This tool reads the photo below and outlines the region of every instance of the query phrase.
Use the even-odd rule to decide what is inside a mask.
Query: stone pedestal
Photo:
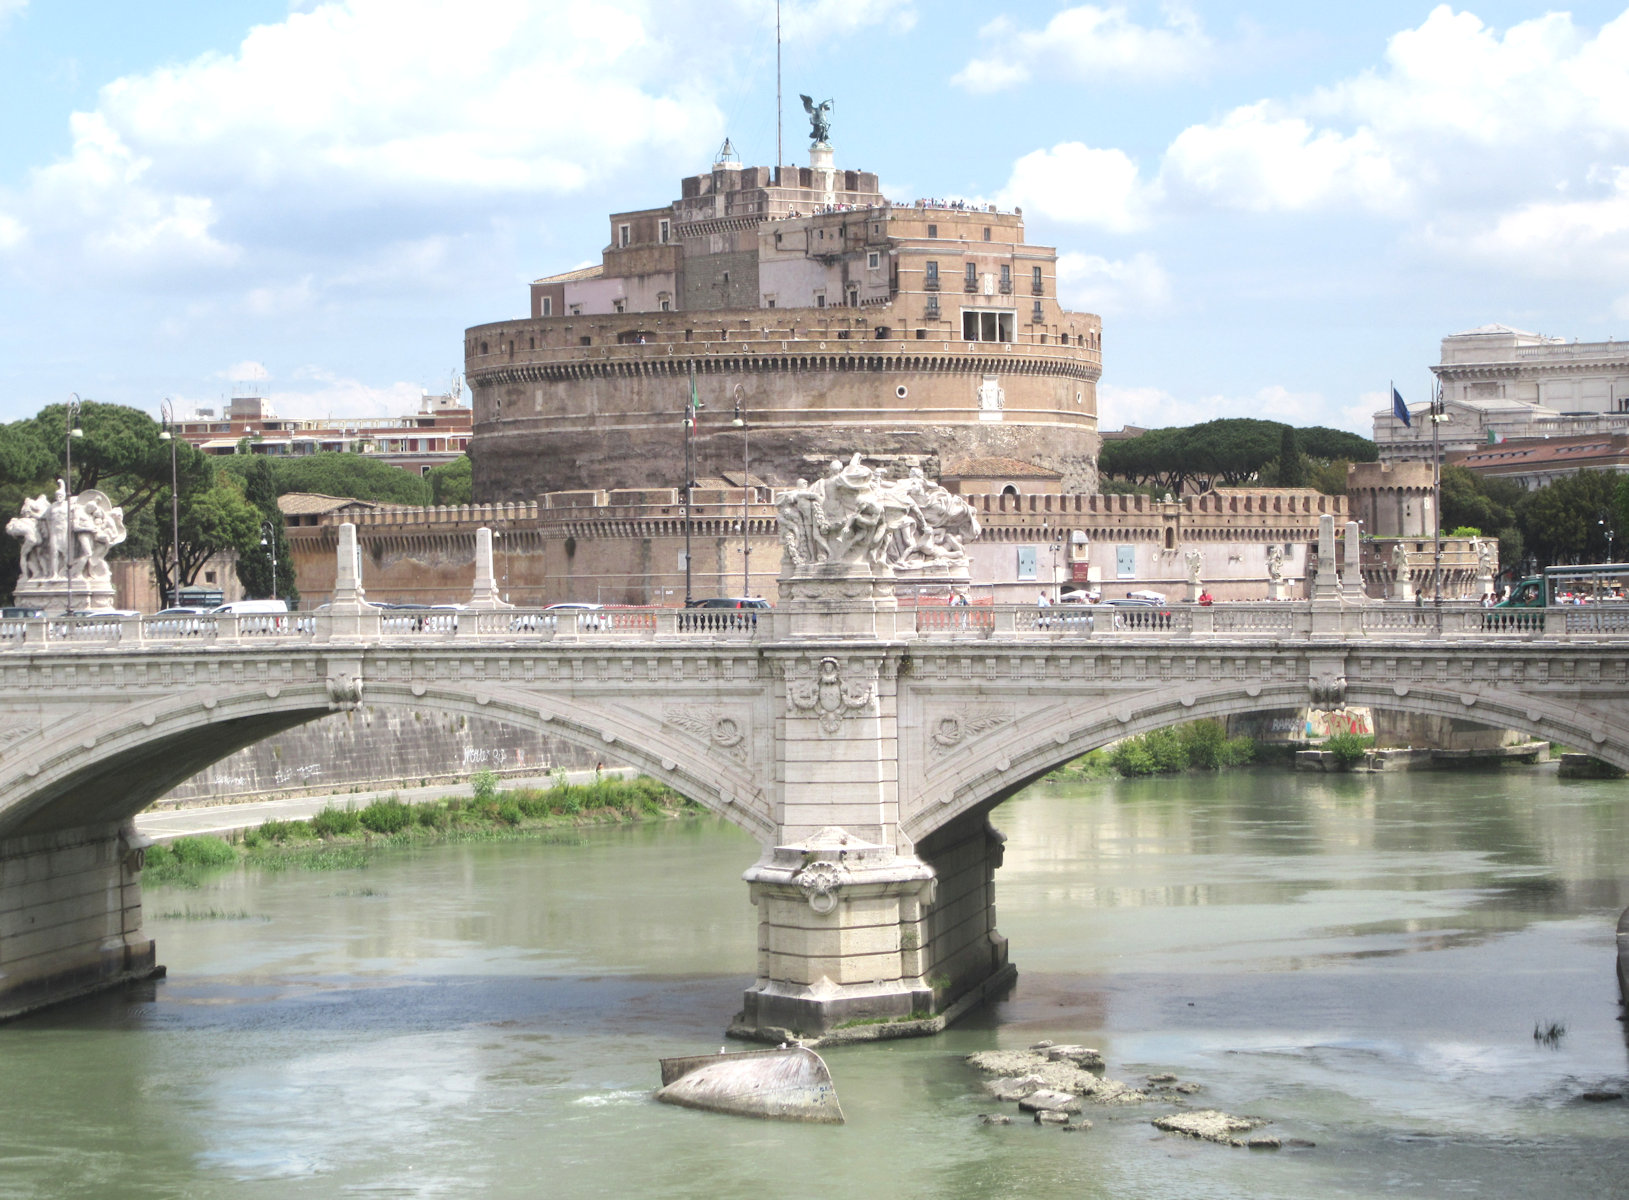
[[[1279,579],[1269,579],[1267,587],[1267,598],[1271,601],[1280,601],[1286,599],[1288,586],[1285,580]]]
[[[493,549],[493,531],[485,526],[476,530],[475,563],[475,576],[469,608],[479,610],[505,609],[513,607],[501,598],[495,575]]]
[[[7,1018],[125,982],[155,975],[155,944],[142,931],[139,875],[147,842],[132,827],[105,826],[12,838],[0,844],[0,1018]]]
[[[901,630],[896,595],[896,576],[888,567],[862,563],[828,562],[784,567],[778,582],[779,602],[776,616],[784,636],[849,638],[854,637],[892,639]]]
[[[22,607],[37,607],[50,614],[59,613],[72,609],[78,611],[105,611],[115,608],[116,590],[111,581],[76,579],[71,584],[65,579],[47,579],[19,583],[14,590],[15,604]]]

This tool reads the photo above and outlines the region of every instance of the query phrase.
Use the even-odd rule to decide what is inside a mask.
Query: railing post
[[[138,616],[120,618],[120,633],[119,640],[121,645],[141,645],[144,640],[143,633],[144,617]]]
[[[678,632],[678,610],[670,608],[662,608],[655,611],[654,634],[659,637],[676,636]]]
[[[1016,634],[1016,610],[1013,606],[995,605],[992,611],[992,633],[997,634]]]

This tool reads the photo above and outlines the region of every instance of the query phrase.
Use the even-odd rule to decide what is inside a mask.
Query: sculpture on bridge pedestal
[[[833,563],[910,571],[925,568],[966,568],[968,561],[964,543],[978,536],[980,528],[972,506],[940,485],[929,482],[917,467],[904,480],[889,482],[882,470],[864,466],[857,451],[847,464],[834,460],[827,476],[811,485],[804,481],[777,500],[779,530],[787,564],[795,568]]]
[[[1393,598],[1409,602],[1415,598],[1409,554],[1405,545],[1401,541],[1394,543],[1391,556],[1394,575]]]
[[[1268,545],[1266,556],[1266,567],[1268,578],[1268,600],[1282,600],[1286,598],[1286,586],[1284,574],[1284,558],[1282,548],[1276,544]]]
[[[127,538],[122,513],[102,491],[91,489],[68,497],[65,483],[59,482],[53,499],[41,495],[24,500],[19,515],[7,522],[7,533],[19,540],[20,578],[15,592],[18,602],[48,608],[75,606],[87,608],[110,608],[115,594],[106,557],[109,551]]]

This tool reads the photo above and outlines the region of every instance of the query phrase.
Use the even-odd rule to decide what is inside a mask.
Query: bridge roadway
[[[927,1029],[975,1003],[1012,974],[993,910],[1002,838],[987,820],[991,809],[1057,765],[1104,743],[1178,722],[1264,710],[1347,703],[1466,719],[1568,744],[1629,769],[1629,613],[1604,608],[1509,614],[1454,603],[1439,609],[1326,599],[1107,613],[1023,606],[913,609],[840,596],[755,614],[639,609],[389,614],[360,604],[359,591],[327,613],[274,617],[0,621],[0,1012],[15,1013],[152,971],[155,948],[142,931],[139,877],[144,843],[131,818],[203,766],[273,733],[362,703],[485,715],[565,738],[652,775],[755,835],[762,853],[745,875],[761,926],[756,971],[734,1029],[759,1038],[818,1032],[848,1021],[932,1014]]]

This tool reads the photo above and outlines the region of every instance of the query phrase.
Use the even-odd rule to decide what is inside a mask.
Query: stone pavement
[[[225,836],[275,820],[304,820],[328,807],[361,809],[376,800],[393,796],[410,805],[471,794],[471,784],[467,781],[420,787],[391,787],[378,790],[299,796],[213,806],[201,806],[145,812],[134,818],[138,832],[159,842],[192,835]],[[552,774],[500,779],[499,789],[548,788],[556,781]],[[566,773],[570,783],[592,783],[597,775],[592,769]],[[632,778],[636,773],[632,768],[606,768],[603,776]]]

